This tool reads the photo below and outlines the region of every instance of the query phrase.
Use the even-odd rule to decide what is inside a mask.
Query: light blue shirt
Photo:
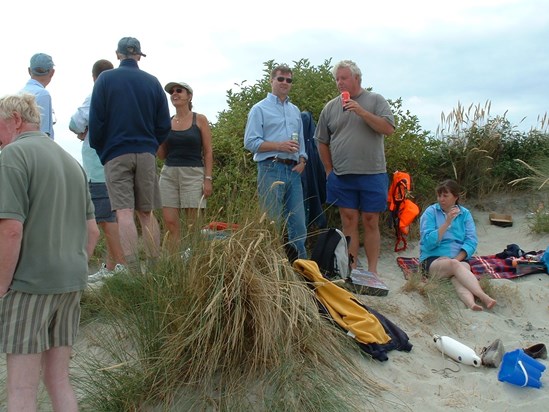
[[[300,157],[307,159],[307,155],[305,151],[305,147],[301,114],[297,106],[290,102],[288,98],[283,102],[276,96],[269,92],[267,97],[254,105],[249,113],[244,136],[244,147],[254,154],[253,158],[256,163],[271,157],[276,157],[298,161]],[[291,139],[293,133],[298,133],[299,150],[298,153],[292,153],[273,151],[259,152],[259,148],[263,142],[267,141],[272,142],[283,142]]]
[[[53,113],[51,95],[41,83],[36,80],[31,78],[20,92],[35,95],[36,102],[39,107],[41,115],[40,131],[48,134],[52,140],[54,139],[53,120]]]
[[[91,148],[89,142],[89,134],[87,133],[89,117],[89,113],[91,98],[91,94],[86,97],[86,99],[72,116],[69,123],[69,129],[75,133],[82,133],[86,132],[81,151],[82,157],[83,167],[87,175],[89,181],[95,183],[104,183],[105,179],[104,168],[99,158],[95,149]]]
[[[459,206],[461,213],[457,215],[439,242],[438,237],[438,230],[446,219],[446,215],[438,203],[430,206],[425,210],[420,219],[420,262],[430,257],[439,257],[443,256],[452,258],[456,257],[461,250],[465,251],[467,255],[466,259],[470,259],[477,248],[478,242],[474,220],[469,210],[463,206]]]

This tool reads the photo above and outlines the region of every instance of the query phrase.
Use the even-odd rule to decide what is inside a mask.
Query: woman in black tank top
[[[212,172],[213,162],[211,130],[207,119],[204,115],[192,112],[192,104],[193,90],[186,82],[170,82],[163,88],[170,94],[172,103],[176,109],[176,113],[172,118],[172,125],[171,130],[167,138],[160,147],[157,154],[164,162],[160,177],[160,186],[163,208],[163,218],[168,237],[168,244],[171,251],[175,252],[179,251],[181,235],[180,220],[180,210],[185,210],[185,219],[188,226],[194,224],[199,210],[206,207],[206,199],[212,194]]]

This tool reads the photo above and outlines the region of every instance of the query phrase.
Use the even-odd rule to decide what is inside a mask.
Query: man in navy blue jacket
[[[160,233],[158,223],[152,211],[161,207],[161,203],[156,166],[156,152],[170,130],[171,124],[168,103],[163,89],[157,78],[139,69],[138,62],[143,54],[138,40],[131,37],[124,37],[119,41],[116,53],[121,65],[117,68],[103,72],[94,84],[89,115],[89,145],[96,150],[105,169],[106,181],[112,208],[116,211],[120,234],[121,243],[128,266],[132,269],[139,269],[138,252],[138,234],[134,219],[135,211],[141,225],[147,255],[153,262],[159,254],[160,244]]]

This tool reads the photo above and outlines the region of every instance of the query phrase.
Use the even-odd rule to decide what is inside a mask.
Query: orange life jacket
[[[412,187],[411,177],[409,173],[398,170],[394,172],[392,181],[388,195],[388,207],[391,215],[396,236],[395,252],[406,250],[407,246],[406,236],[409,232],[409,226],[420,213],[420,209],[409,197]]]

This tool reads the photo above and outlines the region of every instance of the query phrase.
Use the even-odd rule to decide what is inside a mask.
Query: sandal
[[[480,355],[482,365],[489,367],[498,368],[502,360],[503,355],[505,351],[502,341],[499,339],[497,339],[488,346],[483,348]]]
[[[523,349],[524,353],[531,357],[535,359],[537,358],[546,359],[547,357],[547,350],[545,345],[541,343],[539,343]]]

